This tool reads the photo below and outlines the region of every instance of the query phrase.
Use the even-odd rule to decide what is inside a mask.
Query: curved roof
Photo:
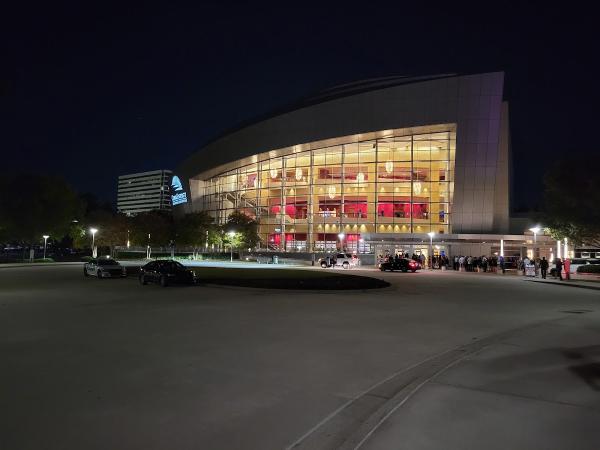
[[[485,95],[502,96],[503,72],[459,76],[450,74],[416,77],[393,76],[353,82],[326,89],[268,114],[242,124],[222,134],[204,145],[183,162],[177,172],[184,177],[190,178],[211,176],[234,161],[269,151],[306,143],[339,137],[390,129],[447,123],[457,123],[465,108],[474,108],[475,101],[465,104],[465,99]]]
[[[236,125],[216,135],[204,143],[201,148],[207,146],[222,137],[254,124],[285,113],[306,107],[312,106],[321,103],[366,92],[390,87],[431,80],[456,76],[456,74],[438,74],[440,75],[418,76],[395,76],[381,77],[355,81],[338,85],[324,89],[308,96],[301,98],[276,109],[240,122]]]

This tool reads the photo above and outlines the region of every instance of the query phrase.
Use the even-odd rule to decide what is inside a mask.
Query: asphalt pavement
[[[357,271],[391,281],[390,289],[343,292],[288,291],[209,286],[170,287],[140,286],[135,278],[107,280],[84,278],[80,265],[0,269],[0,449],[212,449],[355,448],[374,449],[559,448],[596,449],[600,440],[600,296],[598,291],[527,282],[520,277],[440,272],[383,274],[365,269]]]

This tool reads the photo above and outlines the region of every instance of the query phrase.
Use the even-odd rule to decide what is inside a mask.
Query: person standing
[[[549,265],[548,262],[545,257],[542,257],[542,259],[540,262],[540,268],[542,279],[546,279],[547,271]]]
[[[566,280],[570,280],[570,264],[571,262],[569,258],[565,258],[564,260],[565,278]]]
[[[563,280],[562,275],[563,264],[561,258],[556,258],[556,271],[561,281]]]
[[[526,271],[527,267],[530,263],[530,261],[528,257],[525,257],[523,261],[523,275],[526,275]]]
[[[505,261],[504,256],[500,256],[499,258],[499,262],[502,273],[505,274]]]

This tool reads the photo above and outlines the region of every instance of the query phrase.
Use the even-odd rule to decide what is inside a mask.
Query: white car
[[[126,268],[113,259],[109,258],[95,258],[84,264],[84,276],[95,276],[99,279],[106,278],[119,278],[127,276]]]
[[[319,259],[319,263],[322,268],[337,267],[341,267],[345,269],[359,265],[359,261],[356,256],[349,253],[336,253],[338,254],[329,255],[325,257]]]
[[[598,259],[577,258],[573,258],[570,263],[569,272],[571,274],[577,273],[577,269],[578,267],[590,264],[600,264],[600,260]],[[549,268],[549,272],[551,276],[556,276],[556,264],[554,261]],[[563,259],[563,273],[564,271],[564,261]]]
[[[578,267],[590,264],[599,264],[600,260],[596,259],[572,258],[570,266],[569,271],[572,274],[577,273],[577,269]]]

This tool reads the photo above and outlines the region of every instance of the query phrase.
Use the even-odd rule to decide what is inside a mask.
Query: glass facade
[[[306,144],[289,149],[255,155],[253,163],[243,164],[205,180],[201,192],[203,208],[211,213],[220,224],[235,210],[242,211],[257,220],[263,247],[281,251],[331,250],[342,246],[350,251],[364,251],[362,237],[374,233],[392,235],[434,232],[438,234],[451,233],[456,131],[454,125],[393,130],[372,134],[386,137],[366,140],[354,137],[352,142],[319,147],[319,143]]]

